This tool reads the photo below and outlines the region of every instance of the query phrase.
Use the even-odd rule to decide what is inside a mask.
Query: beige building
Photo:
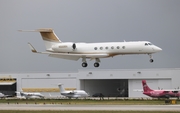
[[[119,96],[122,97],[147,97],[141,93],[143,92],[137,92],[132,90],[137,89],[142,89],[142,87],[141,80],[145,79],[150,87],[153,89],[172,89],[179,88],[180,86],[180,81],[179,83],[180,78],[179,73],[180,75],[180,68],[174,68],[172,69],[108,69],[102,70],[104,69],[83,70],[79,70],[76,72],[47,72],[25,73],[0,73],[0,92],[2,92],[8,94],[12,94],[16,91],[20,91],[22,89],[23,91],[30,92],[41,92],[46,96],[59,96],[59,90],[57,84],[59,83],[63,83],[66,90],[82,89],[89,93],[91,96],[95,93],[102,93],[106,96],[115,97]]]

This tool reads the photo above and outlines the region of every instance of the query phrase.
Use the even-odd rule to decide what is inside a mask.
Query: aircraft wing
[[[79,60],[81,58],[88,58],[92,59],[99,58],[104,58],[109,56],[109,54],[79,54],[75,53],[77,54],[71,53],[60,53],[46,52],[40,52],[36,51],[36,50],[29,42],[28,44],[32,52],[34,53],[47,54],[51,57],[59,58],[71,60]]]
[[[180,89],[161,89],[164,91],[180,91]]]
[[[14,95],[5,95],[5,97],[14,97]]]
[[[0,98],[13,97],[15,96],[13,95],[6,95],[2,93],[1,92]]]
[[[81,58],[88,58],[92,59],[99,58],[103,58],[108,56],[108,54],[76,54],[68,53],[70,54],[66,53],[48,53],[50,57],[60,58],[64,59],[73,60],[79,60]]]

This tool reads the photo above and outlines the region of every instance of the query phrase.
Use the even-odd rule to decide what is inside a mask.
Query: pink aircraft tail
[[[153,91],[153,90],[149,88],[146,82],[146,80],[142,80],[142,83],[144,92],[146,92]]]

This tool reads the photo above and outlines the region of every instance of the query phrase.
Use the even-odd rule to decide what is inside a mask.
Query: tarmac
[[[97,111],[95,110],[106,111],[180,111],[180,105],[69,105],[53,104],[0,104],[0,110],[79,110],[83,111],[84,110],[92,110]]]

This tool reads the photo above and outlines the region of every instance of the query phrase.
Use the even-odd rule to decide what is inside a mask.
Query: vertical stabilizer
[[[41,35],[46,47],[46,50],[51,50],[52,45],[57,44],[55,43],[60,43],[61,42],[54,32],[53,29],[49,28],[46,28],[42,29],[37,29],[36,31],[40,32]]]
[[[144,92],[147,92],[152,91],[154,90],[150,89],[146,82],[146,80],[142,80],[142,83]]]
[[[18,31],[25,32],[39,32],[40,33],[45,44],[46,50],[47,50],[51,51],[52,49],[51,50],[52,45],[56,44],[61,42],[54,32],[52,28],[41,28],[43,29],[31,30],[20,30]]]
[[[59,90],[60,88],[60,93],[64,92],[65,90],[63,86],[64,85],[60,83],[59,85],[58,83]]]
[[[36,31],[40,32],[41,35],[43,40],[46,41],[57,42],[61,42],[54,32],[53,29],[49,28],[46,28],[42,29],[37,29]]]

